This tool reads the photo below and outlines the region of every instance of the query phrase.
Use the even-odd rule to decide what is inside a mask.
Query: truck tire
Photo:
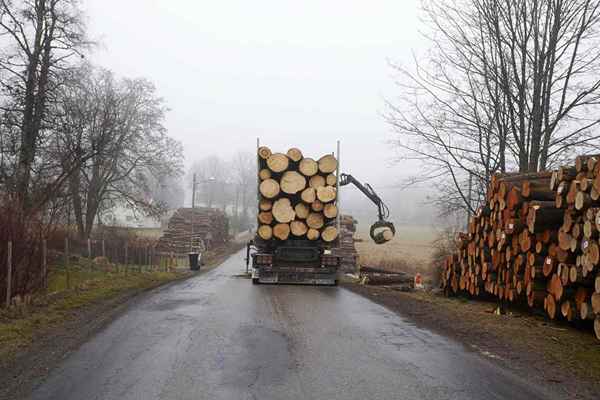
[[[256,285],[260,283],[259,278],[252,278],[252,284]]]
[[[333,286],[335,287],[338,286],[339,280],[336,279],[332,285]]]

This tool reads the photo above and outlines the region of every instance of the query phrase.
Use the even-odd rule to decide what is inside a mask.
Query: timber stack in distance
[[[284,153],[273,153],[268,147],[259,147],[258,152],[258,174],[259,188],[257,240],[262,242],[296,240],[322,241],[326,246],[337,242],[338,234],[336,219],[338,214],[337,203],[337,178],[335,174],[337,169],[337,160],[331,153],[317,159],[305,157],[300,149],[293,148]]]
[[[580,320],[593,327],[596,337],[600,339],[600,155],[577,156],[574,165],[564,166],[555,171],[523,174],[494,175],[489,185],[485,203],[470,220],[467,233],[457,235],[457,252],[446,259],[442,269],[442,286],[447,294],[467,293],[473,296],[491,295],[507,302],[522,302],[533,308],[543,309],[550,319]]]

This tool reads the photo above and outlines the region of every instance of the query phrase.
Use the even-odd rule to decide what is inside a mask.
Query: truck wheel
[[[336,279],[332,285],[333,286],[338,286],[339,281]]]
[[[254,284],[255,285],[260,283],[259,278],[252,278],[252,284]]]

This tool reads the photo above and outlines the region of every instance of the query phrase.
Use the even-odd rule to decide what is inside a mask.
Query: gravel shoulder
[[[401,292],[390,287],[361,285],[353,283],[343,283],[346,288],[364,296],[422,327],[455,339],[466,347],[491,359],[500,365],[548,387],[553,391],[568,398],[579,399],[598,399],[600,391],[600,345],[589,330],[578,330],[568,326],[549,322],[543,317],[513,310],[505,315],[494,315],[495,303],[457,298],[447,298],[441,295],[425,292]]]

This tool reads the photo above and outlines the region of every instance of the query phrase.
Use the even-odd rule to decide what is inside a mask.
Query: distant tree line
[[[208,207],[217,207],[227,212],[231,217],[231,227],[237,231],[243,231],[251,228],[251,222],[255,220],[257,179],[256,172],[256,155],[246,152],[238,152],[230,159],[224,159],[216,155],[206,156],[195,161],[192,165],[186,178],[188,189],[192,189],[193,176],[195,173],[197,182],[196,189],[196,205],[202,205]]]
[[[34,216],[50,224],[59,220],[73,223],[82,239],[89,236],[95,223],[101,221],[103,213],[117,206],[149,215],[160,215],[165,209],[182,201],[183,193],[179,180],[182,173],[182,145],[169,136],[164,124],[167,108],[151,82],[143,78],[120,78],[110,71],[86,61],[85,56],[95,45],[88,38],[79,0],[0,0],[0,183],[1,201],[14,205],[24,217]]]
[[[387,121],[399,135],[394,142],[400,150],[399,162],[408,159],[421,160],[424,167],[409,183],[436,182],[437,203],[445,214],[463,210],[474,211],[483,197],[486,186],[494,173],[511,171],[534,172],[553,168],[577,153],[598,152],[600,133],[600,0],[518,0],[512,1],[490,0],[425,0],[422,4],[424,19],[430,28],[426,36],[432,48],[424,57],[415,57],[414,66],[392,65],[398,75],[399,97],[388,102]]]

